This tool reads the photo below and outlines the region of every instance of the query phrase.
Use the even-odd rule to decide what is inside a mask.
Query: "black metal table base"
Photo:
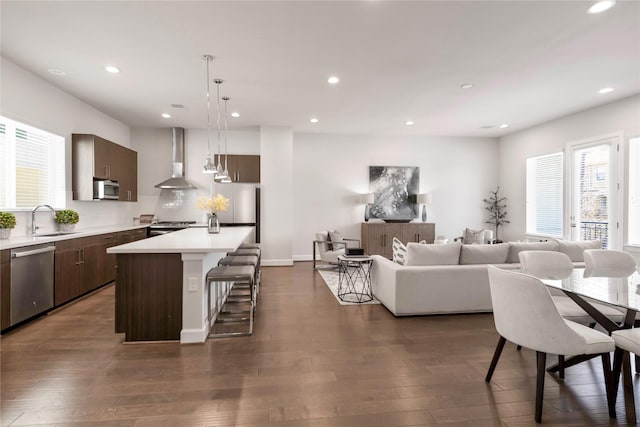
[[[373,300],[370,272],[372,261],[370,258],[351,259],[344,259],[340,258],[338,290],[337,294],[339,299],[345,302],[356,303],[365,303]]]

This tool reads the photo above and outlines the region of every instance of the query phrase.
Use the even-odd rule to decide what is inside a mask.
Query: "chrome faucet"
[[[36,220],[35,222],[36,216],[36,211],[40,208],[44,207],[47,208],[52,211],[52,216],[55,216],[55,210],[50,205],[44,204],[45,205],[40,205],[36,207],[32,210],[32,234],[35,235],[37,230],[39,227],[36,226]]]

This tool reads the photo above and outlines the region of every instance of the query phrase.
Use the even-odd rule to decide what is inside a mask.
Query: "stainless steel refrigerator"
[[[232,183],[224,184],[215,182],[212,186],[212,195],[221,194],[231,200],[227,211],[220,212],[217,214],[222,226],[254,226],[256,229],[255,242],[260,243],[260,189],[258,184],[248,183]]]

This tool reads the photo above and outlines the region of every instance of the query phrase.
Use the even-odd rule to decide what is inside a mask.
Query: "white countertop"
[[[221,232],[217,234],[209,234],[206,228],[189,228],[113,247],[107,249],[107,253],[113,253],[117,254],[128,253],[201,253],[226,252],[235,250],[251,233],[254,227],[246,226],[248,227],[221,227]]]
[[[128,224],[119,224],[113,225],[83,228],[73,232],[59,235],[57,236],[33,236],[31,235],[17,236],[6,239],[0,240],[0,250],[34,245],[84,237],[136,229],[148,227],[149,224],[136,225]]]

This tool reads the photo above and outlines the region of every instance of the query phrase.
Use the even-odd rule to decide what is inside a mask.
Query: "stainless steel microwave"
[[[117,181],[107,180],[94,180],[93,185],[93,200],[119,200],[119,184]]]

